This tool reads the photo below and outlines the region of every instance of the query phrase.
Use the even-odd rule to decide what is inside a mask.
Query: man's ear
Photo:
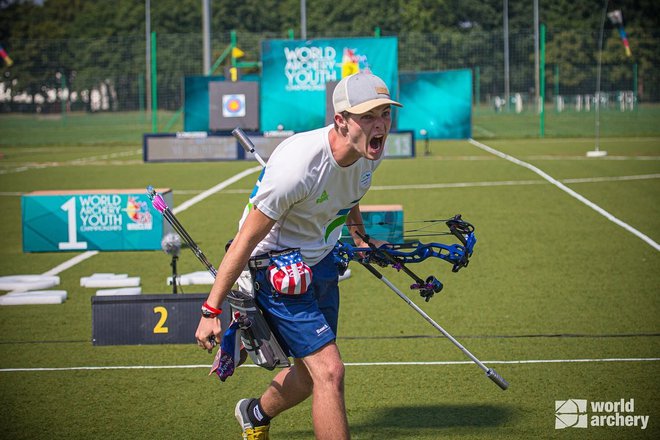
[[[343,114],[339,113],[335,113],[334,116],[334,122],[337,127],[341,129],[346,129],[348,124],[347,120]]]

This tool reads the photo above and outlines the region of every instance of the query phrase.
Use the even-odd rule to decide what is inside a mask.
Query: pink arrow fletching
[[[163,213],[168,207],[166,203],[160,194],[156,194],[152,201],[152,204],[156,210],[157,209],[160,213]]]

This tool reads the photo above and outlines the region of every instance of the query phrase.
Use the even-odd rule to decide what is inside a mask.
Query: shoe
[[[250,420],[248,414],[248,408],[253,399],[242,399],[236,404],[235,411],[235,416],[242,428],[242,438],[245,440],[269,440],[269,434],[268,434],[270,425],[261,426],[255,427]]]

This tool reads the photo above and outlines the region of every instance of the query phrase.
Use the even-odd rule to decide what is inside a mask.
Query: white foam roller
[[[101,296],[134,295],[140,295],[142,291],[141,287],[129,287],[125,288],[110,289],[96,290],[96,296]]]
[[[59,294],[46,294],[42,293],[31,295],[5,295],[0,297],[0,305],[4,306],[13,305],[31,305],[54,304],[61,304],[65,299]]]
[[[103,280],[112,280],[123,279],[128,278],[128,274],[101,273],[95,273],[88,277],[80,277],[80,285],[83,287],[87,287],[87,283],[91,281],[95,282]]]
[[[88,277],[89,278],[124,278],[128,277],[128,274],[124,274],[106,273],[95,273]]]
[[[178,278],[178,285],[211,285],[214,283],[214,279],[212,275],[207,271],[200,271],[181,275]],[[172,286],[172,277],[167,277],[167,284]]]
[[[122,277],[120,278],[88,278],[85,280],[81,279],[81,286],[91,288],[108,288],[131,287],[135,287],[140,285],[140,277]]]
[[[342,281],[347,279],[351,277],[351,269],[347,269],[343,275],[339,276],[338,281]]]
[[[34,291],[14,291],[9,293],[4,296],[7,297],[14,297],[37,296],[48,296],[57,295],[61,297],[63,301],[67,299],[68,295],[67,296],[67,291],[63,290],[38,290]]]
[[[54,286],[59,285],[61,279],[57,276],[33,275],[13,275],[11,276],[4,276],[0,277],[0,290],[15,291],[23,291],[41,289],[47,289]]]

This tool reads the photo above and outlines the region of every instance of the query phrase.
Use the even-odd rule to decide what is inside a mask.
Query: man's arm
[[[348,213],[346,224],[356,247],[369,247],[367,243],[363,241],[363,240],[359,235],[366,236],[366,232],[358,202]],[[388,242],[371,238],[369,241],[379,247]]]
[[[249,213],[218,268],[217,275],[206,302],[209,306],[218,309],[248,262],[252,252],[257,245],[268,233],[276,222],[254,207]],[[201,317],[195,336],[200,347],[210,350],[213,346],[209,339],[213,334],[218,342],[220,339],[221,327],[218,319]]]
[[[347,227],[356,247],[364,247],[361,245],[367,246],[360,237],[359,234],[364,235],[366,234],[363,222],[363,220],[358,203],[352,207],[348,214],[346,222]]]

